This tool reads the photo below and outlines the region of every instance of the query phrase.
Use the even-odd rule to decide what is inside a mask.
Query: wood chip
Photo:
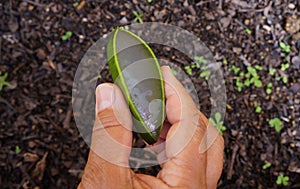
[[[34,177],[38,179],[40,182],[43,179],[44,173],[46,166],[46,160],[48,153],[47,151],[39,162],[37,162],[37,163],[35,167],[35,168],[32,173],[32,177]]]

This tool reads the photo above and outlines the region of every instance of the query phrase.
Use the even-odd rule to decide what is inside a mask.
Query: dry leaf
[[[24,162],[36,162],[39,158],[39,156],[35,154],[31,153],[24,153],[23,158],[24,156]]]
[[[37,163],[34,170],[33,169],[32,176],[37,178],[40,182],[43,178],[44,173],[46,166],[46,160],[48,153],[49,152],[46,152],[41,160],[38,162]]]

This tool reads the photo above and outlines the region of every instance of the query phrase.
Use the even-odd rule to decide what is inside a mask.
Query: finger
[[[181,84],[173,75],[169,67],[162,67],[162,71],[165,83],[166,105],[166,112],[167,118],[171,125],[172,125],[167,134],[166,141],[166,155],[170,160],[163,164],[163,168],[160,172],[158,176],[171,186],[176,186],[183,185],[189,188],[206,188],[206,153],[202,154],[199,154],[199,146],[206,128],[197,108],[192,99]]]
[[[131,133],[132,123],[131,114],[128,106],[124,98],[120,89],[116,85],[110,84],[102,84],[96,88],[96,120],[95,122],[91,147],[96,153],[106,160],[124,166],[123,163],[127,164],[130,153],[132,140],[132,131]]]
[[[208,124],[208,128],[201,143],[199,150],[200,153],[207,153],[207,168],[206,175],[207,187],[208,189],[212,189],[217,187],[218,181],[221,175],[223,167],[224,142],[223,138],[218,132],[215,127],[212,126],[208,121],[202,113],[201,115],[202,119],[207,126]],[[206,141],[207,146],[203,145],[203,141]]]
[[[97,87],[96,92],[96,115],[92,137],[90,154],[88,160],[82,180],[83,184],[91,183],[98,184],[98,188],[110,182],[112,187],[115,183],[117,185],[112,188],[120,188],[120,186],[128,186],[130,181],[130,169],[128,169],[128,160],[131,148],[132,134],[131,130],[132,124],[131,115],[127,104],[119,88],[112,84],[105,83]],[[118,179],[118,183],[114,182]],[[87,186],[91,188],[89,184]]]

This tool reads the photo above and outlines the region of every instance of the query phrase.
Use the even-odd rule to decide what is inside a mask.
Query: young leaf
[[[129,104],[129,106],[134,118],[134,127],[148,144],[152,144],[156,142],[160,134],[165,117],[165,103],[164,84],[160,67],[158,61],[150,47],[139,37],[133,33],[127,30],[121,28],[117,28],[113,32],[109,40],[107,47],[107,54],[109,62],[109,68],[115,84],[119,86],[123,93],[125,98]]]

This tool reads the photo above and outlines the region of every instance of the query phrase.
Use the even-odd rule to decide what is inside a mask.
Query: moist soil
[[[74,1],[22,0],[18,1],[8,0],[0,0],[0,72],[9,74],[6,80],[11,86],[4,86],[0,93],[0,188],[75,188],[80,181],[87,159],[89,149],[77,129],[72,110],[72,87],[76,70],[85,53],[97,40],[117,26],[130,24],[135,22],[134,10],[143,15],[141,19],[145,22],[161,22],[178,26],[192,33],[203,41],[211,51],[216,62],[220,63],[225,81],[227,100],[224,124],[226,128],[223,135],[225,141],[224,160],[224,169],[217,188],[300,188],[300,54],[300,2],[296,0],[288,1],[284,0],[266,1],[255,0],[183,1],[168,0],[164,1],[105,1],[80,0]],[[209,117],[211,105],[209,88],[204,78],[199,77],[200,71],[194,69],[190,77],[194,84],[199,98],[201,111]],[[240,68],[240,72],[246,72],[248,66],[262,66],[257,72],[263,86],[244,86],[240,92],[235,84],[240,76],[232,71],[232,65]],[[191,65],[191,61],[171,48],[153,46],[154,51],[159,58],[170,60],[184,70],[185,66]],[[282,121],[282,130],[276,131],[269,123],[269,119],[278,118]],[[134,171],[155,175],[161,169],[157,166]],[[100,82],[112,81],[107,66],[101,73]],[[280,174],[289,177],[287,187],[275,182]],[[134,143],[137,147],[144,145],[140,137],[134,136]],[[69,38],[63,39],[67,31],[73,32]],[[269,83],[272,83],[270,95],[266,91]],[[276,69],[274,75],[270,74],[270,68]],[[290,65],[286,70],[281,66],[286,64]],[[257,106],[261,107],[261,111],[256,112]],[[263,167],[269,163],[270,167]]]

